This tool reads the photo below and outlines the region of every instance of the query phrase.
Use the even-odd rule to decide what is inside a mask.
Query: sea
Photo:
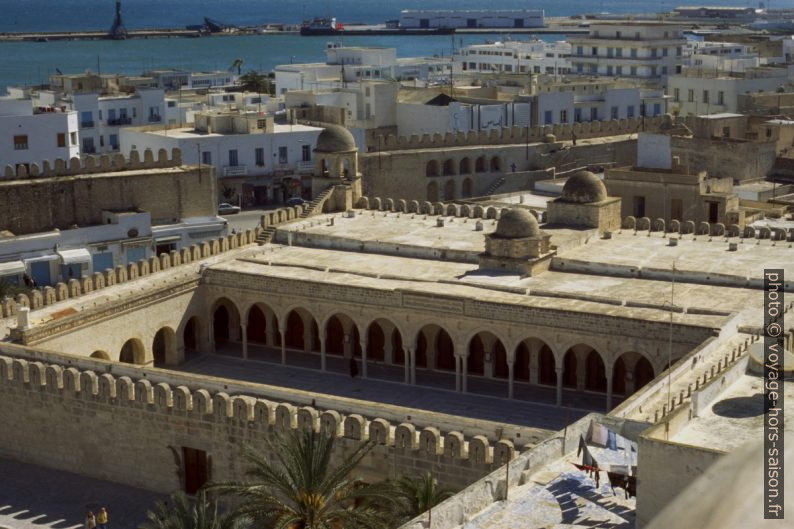
[[[80,73],[88,70],[106,73],[139,74],[150,68],[184,68],[194,70],[226,70],[238,57],[244,61],[243,70],[271,71],[278,64],[323,61],[323,49],[330,38],[281,35],[224,36],[198,39],[184,38],[131,39],[124,41],[0,42],[0,95],[8,85],[32,85],[45,83],[49,75],[59,70],[64,73]],[[180,28],[203,23],[204,16],[227,24],[250,26],[272,23],[296,23],[319,16],[331,16],[343,23],[378,23],[398,18],[401,9],[543,9],[548,17],[592,13],[648,13],[671,10],[678,5],[698,5],[704,2],[633,0],[559,0],[552,2],[535,2],[523,0],[403,0],[399,1],[346,0],[122,0],[123,21],[128,29],[159,28]],[[116,0],[0,0],[0,33],[15,32],[101,30],[109,28],[114,18]],[[528,35],[494,35],[345,37],[343,45],[394,47],[400,57],[449,55],[453,47],[508,38],[527,39]],[[718,0],[720,5],[756,6],[745,0]],[[563,36],[544,36],[548,40],[557,40]]]

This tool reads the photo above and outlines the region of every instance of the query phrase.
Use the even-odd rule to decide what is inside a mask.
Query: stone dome
[[[567,180],[562,191],[561,200],[565,202],[580,203],[591,203],[603,201],[607,198],[607,192],[604,183],[593,173],[589,171],[579,171]]]
[[[354,137],[346,128],[338,125],[328,125],[320,134],[316,142],[315,152],[330,153],[347,153],[357,150]]]
[[[540,237],[540,230],[537,219],[529,212],[523,209],[510,209],[502,214],[493,235],[497,237],[513,239],[521,238],[536,237]]]

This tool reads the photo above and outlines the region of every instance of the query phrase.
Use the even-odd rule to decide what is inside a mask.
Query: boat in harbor
[[[300,29],[301,36],[335,36],[352,35],[356,36],[377,35],[427,35],[450,34],[455,32],[454,28],[423,28],[419,29],[407,28],[401,28],[391,24],[368,25],[362,24],[356,24],[344,25],[332,17],[322,17],[304,22]]]

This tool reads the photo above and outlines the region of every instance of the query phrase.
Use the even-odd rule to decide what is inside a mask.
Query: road
[[[252,229],[258,225],[261,215],[283,206],[284,205],[274,205],[260,209],[244,209],[240,214],[227,215],[223,216],[228,222],[230,233],[233,228],[239,231],[248,229]]]

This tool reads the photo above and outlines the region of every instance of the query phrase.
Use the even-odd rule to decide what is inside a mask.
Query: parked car
[[[236,214],[240,213],[241,209],[240,207],[236,206],[226,203],[221,203],[218,207],[218,214],[225,215]]]
[[[302,205],[306,202],[305,200],[299,197],[291,197],[286,201],[286,205],[292,207]]]

